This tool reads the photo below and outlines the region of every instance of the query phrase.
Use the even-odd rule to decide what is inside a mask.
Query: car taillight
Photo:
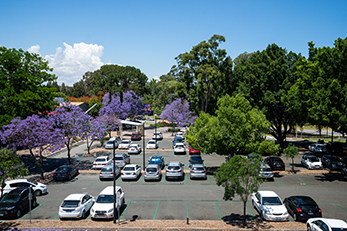
[[[171,172],[168,170],[166,170],[166,172]]]
[[[58,175],[54,173],[53,176],[54,176]],[[1,188],[0,191],[2,190]]]
[[[181,168],[179,171],[178,169],[178,172],[182,172]]]
[[[147,172],[145,172],[145,175],[147,175]]]
[[[67,174],[63,174],[63,176],[67,176]]]
[[[195,171],[191,171],[191,173],[195,173]]]
[[[298,213],[302,213],[302,209],[300,208],[296,208],[296,209]]]
[[[102,172],[99,173],[102,174]]]
[[[123,159],[123,162],[125,162],[125,159]]]
[[[319,213],[323,212],[322,211],[319,207]]]
[[[113,175],[115,173],[112,172],[109,174]]]
[[[206,173],[206,171],[202,171],[202,173]]]
[[[135,171],[132,175],[136,175]]]
[[[127,149],[130,150],[130,148]]]
[[[135,149],[138,150],[138,148]]]
[[[157,175],[159,175],[159,171],[158,170]]]
[[[124,175],[123,171],[121,174],[122,175]]]
[[[106,163],[104,163],[101,165],[106,165]]]

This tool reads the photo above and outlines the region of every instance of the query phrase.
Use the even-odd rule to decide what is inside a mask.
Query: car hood
[[[271,214],[278,213],[282,213],[282,214],[286,212],[287,212],[287,210],[285,206],[283,205],[279,205],[275,206],[271,205],[266,205],[264,206],[263,204],[263,210],[266,211],[270,212]]]
[[[0,203],[0,210],[3,210],[10,207],[16,206],[16,203]]]
[[[95,210],[105,210],[107,211],[113,208],[113,203],[95,203],[92,208]]]

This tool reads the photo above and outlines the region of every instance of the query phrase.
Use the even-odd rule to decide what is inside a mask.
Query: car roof
[[[305,156],[309,158],[313,158],[312,157],[316,158],[318,156],[310,154],[306,154]]]
[[[122,140],[122,142],[130,142],[130,140]]]
[[[152,141],[154,142],[156,141],[152,139],[152,140],[147,141],[150,142]]]
[[[178,162],[169,162],[168,166],[176,166],[181,165],[181,163],[177,161]]]
[[[109,156],[100,156],[95,159],[107,158]]]
[[[115,154],[115,156],[123,156],[127,154],[124,153],[120,153],[122,154]]]
[[[85,194],[71,194],[67,196],[64,200],[81,200],[82,198]]]
[[[259,194],[263,197],[271,197],[275,196],[278,197],[278,195],[273,191],[258,191]]]
[[[310,221],[321,220],[323,221],[331,227],[340,228],[347,228],[347,223],[344,221],[339,219],[325,218],[313,218],[309,219]]]
[[[162,156],[152,156],[151,159],[154,158],[162,158]]]
[[[107,168],[113,168],[113,165],[104,165],[101,170],[102,172],[102,169]],[[117,166],[116,167],[117,169]]]
[[[7,184],[21,182],[28,182],[28,180],[26,179],[14,179],[16,180],[11,180],[4,182]]]
[[[160,167],[156,164],[148,164],[146,168],[158,168]]]
[[[136,167],[136,164],[128,164],[123,167]]]

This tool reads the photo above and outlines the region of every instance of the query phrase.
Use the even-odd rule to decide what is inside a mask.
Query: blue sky
[[[311,1],[245,0],[241,1],[227,0],[216,0],[212,1],[200,0],[171,1],[167,0],[90,1],[86,0],[80,1],[69,0],[51,1],[34,1],[15,0],[11,1],[1,0],[0,27],[0,46],[25,50],[38,53],[49,62],[58,78],[58,82],[71,86],[80,80],[85,72],[99,69],[102,64],[116,64],[132,66],[140,69],[149,79],[156,78],[169,72],[172,66],[176,64],[175,59],[179,54],[190,51],[192,47],[216,34],[225,36],[226,42],[220,45],[233,59],[243,52],[251,52],[265,49],[268,44],[274,43],[288,50],[307,56],[307,43],[312,40],[318,47],[331,46],[338,37],[343,38],[347,37],[347,1],[343,0],[339,1]]]

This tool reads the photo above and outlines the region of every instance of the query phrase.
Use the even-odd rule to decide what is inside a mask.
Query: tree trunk
[[[244,203],[243,219],[243,226],[246,227],[246,201],[242,202]]]
[[[68,153],[67,152],[68,156],[68,161],[69,165],[71,165],[71,161],[70,150],[70,144],[69,140],[66,144],[67,149]]]
[[[40,175],[42,180],[44,180],[44,170],[42,166],[42,160],[38,160],[36,159],[34,154],[32,150],[33,149],[28,150],[30,151],[30,154],[34,160],[36,165],[39,167],[40,171]]]

